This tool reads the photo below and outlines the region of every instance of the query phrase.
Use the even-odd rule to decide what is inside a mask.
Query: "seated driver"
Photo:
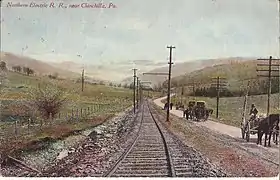
[[[250,114],[250,120],[252,120],[256,119],[256,114],[257,116],[258,111],[254,104],[251,105]]]

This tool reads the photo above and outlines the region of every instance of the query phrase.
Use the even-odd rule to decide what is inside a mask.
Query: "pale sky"
[[[7,8],[7,2],[26,4],[33,2],[50,4],[50,0],[2,0],[1,15],[1,51],[5,51],[20,54],[23,47],[29,46],[23,53],[24,55],[47,61],[72,61],[96,64],[123,64],[130,63],[134,60],[148,60],[148,63],[166,63],[169,53],[167,45],[177,46],[173,54],[175,62],[181,62],[189,60],[223,57],[259,57],[278,56],[279,47],[278,42],[279,27],[278,0],[144,0],[122,0],[102,1],[106,5],[112,2],[117,8],[104,9],[68,8],[35,8],[19,7]],[[53,2],[64,2],[65,5],[74,4],[100,2],[88,0],[66,0],[62,1],[57,0]],[[77,54],[83,55],[82,60]],[[143,66],[144,61],[139,61]]]

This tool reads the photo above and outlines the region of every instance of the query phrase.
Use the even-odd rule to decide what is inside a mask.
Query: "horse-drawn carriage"
[[[198,121],[202,119],[207,120],[209,116],[209,112],[210,113],[212,114],[213,110],[211,109],[207,109],[206,106],[206,102],[204,101],[189,101],[188,107],[184,112],[184,117],[185,115],[187,119],[195,120]]]
[[[241,131],[242,139],[245,139],[246,137],[246,141],[249,142],[250,138],[250,135],[254,135],[257,134],[258,130],[259,122],[260,118],[258,117],[251,116],[250,118],[246,120],[244,116],[244,118],[241,124]]]
[[[193,119],[195,115],[194,113],[194,109],[196,102],[197,101],[192,100],[190,101],[189,102],[186,110],[185,108],[183,111],[183,114],[184,112],[183,117],[186,117],[188,119],[194,120]]]
[[[195,112],[195,116],[197,120],[204,119],[206,120],[207,119],[206,114],[206,109],[207,111],[206,106],[206,105],[205,101],[197,101],[196,104],[196,106],[194,110]]]
[[[243,118],[243,120],[241,124],[241,131],[242,139],[246,139],[247,142],[251,141],[250,140],[250,135],[252,135],[258,134],[258,136],[257,145],[260,141],[261,143],[262,134],[266,134],[269,136],[269,145],[270,143],[270,139],[271,135],[273,137],[273,141],[276,145],[278,144],[279,128],[279,121],[280,115],[278,114],[271,114],[268,116],[262,114],[258,116],[256,116],[254,117],[253,115],[248,119]],[[258,133],[259,130],[262,133],[260,134],[259,135]],[[266,146],[266,141],[265,144]]]
[[[270,146],[270,141],[271,135],[273,136],[273,140],[277,146],[278,142],[279,130],[279,124],[280,114],[269,114],[268,116],[264,114],[257,115],[258,112],[255,107],[252,103],[252,108],[250,112],[250,118],[246,119],[247,99],[249,91],[249,88],[248,88],[246,93],[244,97],[243,111],[242,116],[241,129],[241,133],[242,139],[246,139],[247,142],[251,141],[250,140],[250,135],[253,135],[258,134],[257,140],[257,144],[261,144],[263,134],[265,134],[265,144],[264,144],[266,147],[267,134],[268,136],[268,146]],[[248,87],[249,87],[249,83],[248,82]]]

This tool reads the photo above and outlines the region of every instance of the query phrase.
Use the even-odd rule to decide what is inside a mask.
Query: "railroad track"
[[[142,106],[142,115],[139,130],[134,141],[126,151],[122,155],[109,171],[104,175],[107,177],[173,177],[177,176],[182,177],[190,177],[193,175],[192,168],[190,165],[190,158],[183,155],[181,151],[181,147],[176,143],[166,130],[164,132],[155,118],[151,110],[147,101],[145,101]]]

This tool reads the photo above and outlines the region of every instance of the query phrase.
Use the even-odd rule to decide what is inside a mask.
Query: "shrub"
[[[29,96],[31,101],[31,106],[32,106],[38,110],[44,119],[52,118],[59,113],[64,106],[68,100],[68,96],[66,92],[55,84],[43,84],[38,86],[38,87],[33,89],[29,92]]]

